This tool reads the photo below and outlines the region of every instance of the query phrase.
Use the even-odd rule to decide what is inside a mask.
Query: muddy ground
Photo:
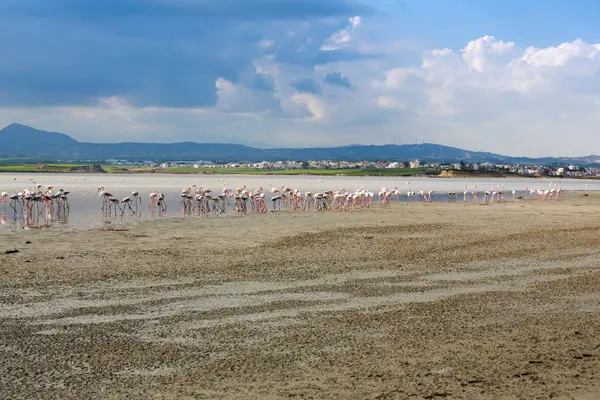
[[[439,398],[566,398],[600,399],[600,195],[574,194],[560,202],[521,201],[494,205],[426,204],[379,206],[357,212],[291,213],[150,221],[127,227],[112,227],[75,232],[24,232],[0,236],[0,398],[330,398],[334,399]]]

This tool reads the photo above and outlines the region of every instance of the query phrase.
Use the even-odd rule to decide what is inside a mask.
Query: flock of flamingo
[[[231,201],[235,213],[278,211],[307,211],[352,210],[372,206],[375,198],[381,204],[388,204],[392,202],[400,202],[403,194],[396,186],[392,189],[383,188],[377,193],[362,188],[351,193],[343,189],[335,191],[329,190],[318,192],[304,192],[285,186],[276,189],[270,183],[267,191],[260,187],[252,191],[244,185],[235,189],[224,188],[215,193],[211,189],[195,185],[182,189],[179,198],[183,215],[191,215],[226,214]],[[120,200],[100,186],[97,194],[103,199],[102,210],[104,215],[124,215],[127,211],[134,215],[139,215],[138,205],[143,201],[137,191]],[[465,184],[463,194],[463,203],[488,204],[506,201],[504,185],[497,185],[488,190],[481,191],[475,186],[470,190]],[[512,190],[512,201],[523,198],[526,194],[529,198],[538,198],[543,201],[560,200],[564,195],[564,191],[556,184],[546,189],[529,189],[519,192]],[[167,205],[164,193],[154,193],[148,195],[148,211],[152,217],[158,210],[159,215],[166,215]],[[435,190],[414,192],[410,189],[405,194],[408,201],[430,203],[434,200]],[[448,202],[457,203],[459,195],[452,191],[447,193]]]
[[[7,202],[9,208],[13,210],[14,222],[20,221],[27,226],[38,225],[42,224],[47,225],[52,221],[66,222],[70,211],[70,206],[68,200],[68,196],[69,192],[62,189],[55,191],[54,187],[50,185],[44,186],[33,181],[33,189],[24,189],[16,193],[10,194],[4,191],[0,192],[0,201],[3,205],[2,214],[0,214],[0,222],[7,223]]]
[[[214,192],[208,188],[194,185],[182,190],[179,196],[182,213],[188,215],[226,214],[231,205],[234,213],[290,211],[349,211],[372,206],[376,202],[382,205],[401,201],[404,196],[410,202],[420,202],[429,203],[444,200],[445,196],[432,191],[412,191],[408,182],[409,190],[401,191],[397,186],[391,189],[383,188],[376,193],[363,188],[351,192],[344,189],[315,192],[303,192],[284,185],[278,188],[269,183],[267,191],[260,187],[252,191],[244,185],[235,189],[224,188]],[[34,182],[32,189],[24,189],[16,193],[0,192],[0,202],[3,206],[2,222],[6,222],[7,208],[13,212],[15,222],[20,221],[27,225],[38,224],[41,219],[44,224],[54,220],[66,221],[70,211],[67,192],[62,189],[56,191],[52,185],[43,186]],[[488,204],[507,201],[505,194],[509,195],[512,201],[524,198],[537,198],[542,201],[559,200],[564,197],[564,191],[556,184],[551,184],[545,189],[526,189],[521,191],[512,190],[507,193],[503,185],[495,185],[487,190],[481,190],[475,185],[470,188],[465,184],[462,193],[462,204]],[[100,186],[96,192],[102,200],[101,210],[104,217],[112,217],[129,215],[141,217],[141,208],[142,198],[138,191],[133,191],[130,196],[120,199]],[[148,211],[151,216],[165,216],[167,211],[167,202],[164,193],[154,192],[148,195]],[[461,193],[450,191],[447,195],[447,202],[457,203]]]

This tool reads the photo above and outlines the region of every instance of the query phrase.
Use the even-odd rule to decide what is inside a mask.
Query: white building
[[[389,164],[388,164],[386,168],[400,168],[399,163],[397,162],[393,162]]]
[[[257,164],[257,168],[263,169],[267,169],[270,168],[271,165],[266,161],[264,161],[262,162]]]
[[[420,163],[419,160],[412,160],[414,161],[410,161],[410,168],[418,168],[420,167]]]

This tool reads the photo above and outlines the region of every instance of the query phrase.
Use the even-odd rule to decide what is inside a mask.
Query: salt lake
[[[10,199],[5,203],[0,203],[0,219],[5,229],[0,229],[2,233],[35,227],[45,227],[53,229],[69,229],[94,227],[108,222],[102,213],[102,199],[98,195],[98,188],[102,187],[119,199],[130,196],[133,191],[139,192],[142,201],[139,207],[141,220],[150,218],[148,210],[148,195],[152,192],[164,193],[168,208],[167,217],[182,218],[180,199],[181,190],[193,186],[209,188],[215,193],[220,193],[224,187],[232,189],[243,186],[252,191],[261,187],[268,193],[269,185],[276,188],[285,186],[304,192],[308,191],[315,192],[344,190],[350,192],[363,189],[377,194],[382,188],[397,188],[401,192],[400,201],[408,202],[407,191],[435,191],[432,201],[448,201],[448,192],[453,191],[459,193],[459,203],[466,185],[468,191],[482,192],[499,188],[504,192],[508,201],[512,200],[512,190],[516,191],[518,195],[528,195],[527,189],[546,189],[557,184],[569,195],[569,191],[600,190],[600,181],[590,180],[558,179],[482,179],[374,177],[255,175],[162,174],[30,174],[0,173],[0,192],[15,193],[28,189],[33,191],[34,183],[53,186],[55,192],[60,189],[70,192],[68,198],[70,209],[67,218],[51,221],[43,221],[33,226],[27,226],[14,218],[13,211],[10,207]],[[124,222],[116,220],[112,223]]]

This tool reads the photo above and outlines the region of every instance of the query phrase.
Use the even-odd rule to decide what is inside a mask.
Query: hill
[[[76,140],[65,134],[50,132],[34,129],[28,126],[17,124],[11,124],[0,131],[0,155],[23,154],[31,154],[31,150],[38,155],[42,156],[46,155],[51,156],[56,153],[60,153],[63,149],[72,147],[80,144]]]
[[[50,160],[95,160],[118,159],[162,161],[160,160],[205,160],[221,162],[251,162],[285,160],[321,160],[325,159],[341,161],[377,160],[402,161],[417,159],[424,161],[454,162],[462,160],[470,162],[521,163],[537,163],[550,164],[560,162],[564,163],[585,160],[589,163],[592,157],[576,159],[566,158],[551,158],[535,159],[505,156],[493,153],[475,152],[458,148],[434,144],[380,145],[357,145],[323,148],[289,148],[261,149],[238,144],[182,142],[176,143],[133,143],[129,142],[109,144],[80,142],[64,134],[39,130],[25,125],[11,124],[0,131],[0,158],[21,158]]]

